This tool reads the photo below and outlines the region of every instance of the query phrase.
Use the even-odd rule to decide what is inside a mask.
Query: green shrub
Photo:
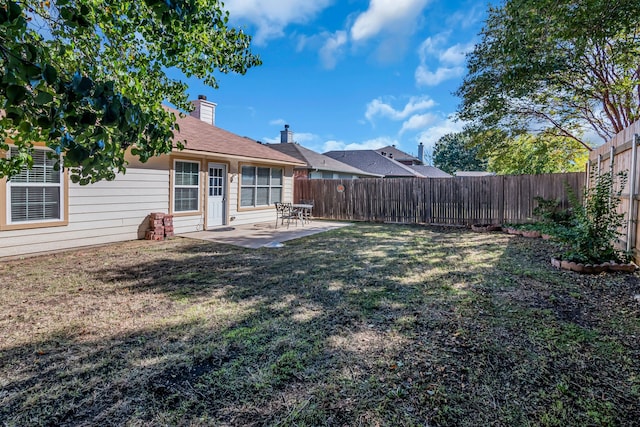
[[[540,222],[547,224],[552,224],[569,225],[572,217],[572,213],[570,209],[562,208],[560,200],[550,199],[545,199],[542,197],[538,196],[533,199],[537,202],[537,206],[533,210],[533,214],[540,219]]]
[[[591,178],[592,186],[584,189],[583,203],[579,202],[575,194],[570,191],[570,197],[573,213],[573,217],[570,226],[561,231],[557,237],[568,247],[562,258],[578,262],[589,263],[599,263],[613,260],[620,262],[629,260],[626,254],[615,247],[616,241],[621,234],[620,230],[624,225],[624,213],[618,213],[617,209],[621,202],[620,196],[627,182],[627,172],[623,171],[616,174],[609,172],[596,176],[592,173]],[[618,183],[616,190],[616,180]]]

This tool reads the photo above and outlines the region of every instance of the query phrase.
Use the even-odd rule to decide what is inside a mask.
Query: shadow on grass
[[[114,333],[100,340],[85,340],[81,326],[64,326],[44,340],[4,349],[0,355],[7,377],[0,392],[0,419],[10,425],[137,424],[306,425],[526,425],[633,424],[639,417],[640,372],[637,365],[638,343],[630,338],[640,332],[638,309],[616,293],[640,292],[637,277],[615,275],[588,277],[552,270],[546,258],[551,248],[545,243],[496,234],[480,235],[461,230],[363,224],[287,243],[284,248],[251,250],[215,244],[177,242],[137,259],[126,253],[92,273],[95,281],[143,301],[151,295],[160,296],[169,309],[163,315],[125,333]]]

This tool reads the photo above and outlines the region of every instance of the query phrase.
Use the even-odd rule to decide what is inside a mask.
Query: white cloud
[[[306,133],[302,132],[302,133],[295,132],[293,135],[293,140],[298,143],[302,145],[318,142],[320,140],[320,136],[317,135],[312,133]]]
[[[293,132],[293,141],[303,146],[314,145],[312,144],[319,145],[321,140],[320,136],[312,133],[298,132]],[[281,143],[281,138],[279,133],[276,137],[263,137],[262,141],[266,143],[272,143],[270,144]]]
[[[282,142],[281,141],[279,136],[271,138],[269,137],[264,137],[262,138],[262,142],[270,144],[274,144]]]
[[[448,64],[455,65],[461,65],[465,62],[467,53],[471,52],[474,47],[474,43],[463,44],[458,44],[454,45],[448,48],[444,51],[439,54],[439,58],[441,62]]]
[[[447,134],[461,132],[465,124],[461,121],[456,121],[452,115],[445,118],[441,118],[441,120],[419,134],[416,138],[417,142],[422,142],[425,146],[425,150],[432,151],[437,141],[443,136]]]
[[[328,36],[324,44],[319,51],[319,55],[324,68],[329,69],[335,68],[338,56],[342,53],[343,48],[347,42],[347,35],[346,31],[336,31],[335,33],[326,35]]]
[[[280,118],[281,119],[275,119],[270,121],[269,124],[270,125],[278,126],[282,126],[287,123],[286,122],[285,120]]]
[[[371,122],[375,116],[380,116],[392,119],[393,120],[402,120],[408,117],[413,113],[431,108],[435,105],[435,101],[427,97],[414,97],[410,98],[407,104],[400,110],[396,110],[390,105],[379,98],[368,103],[366,108],[365,117]]]
[[[450,28],[459,28],[466,29],[474,25],[482,20],[485,13],[484,6],[476,5],[470,9],[462,11],[458,11],[449,16],[447,20],[447,26]]]
[[[456,78],[463,75],[465,70],[463,67],[438,67],[435,72],[430,71],[425,65],[421,65],[416,69],[415,76],[416,83],[420,86],[435,86],[446,80]]]
[[[370,0],[369,9],[357,17],[351,29],[351,38],[355,41],[362,41],[375,36],[384,31],[389,32],[401,31],[406,32],[408,28],[412,28],[417,19],[422,16],[422,11],[430,0]]]
[[[323,152],[338,150],[355,150],[376,149],[391,145],[398,145],[398,141],[389,137],[384,136],[364,141],[360,143],[347,143],[340,141],[330,140],[325,142],[322,149]]]
[[[424,128],[438,120],[438,116],[434,114],[430,113],[420,114],[414,115],[404,122],[400,131],[400,134],[402,134],[406,131],[423,129]]]
[[[264,44],[268,39],[280,37],[284,34],[284,28],[288,25],[294,23],[303,23],[309,21],[321,11],[331,4],[334,0],[316,0],[312,1],[304,0],[279,0],[275,2],[270,0],[227,0],[225,3],[225,9],[229,11],[231,21],[247,21],[253,24],[258,28],[254,38],[255,44]]]
[[[420,45],[418,49],[418,53],[421,61],[425,61],[429,55],[437,56],[437,55],[441,50],[441,46],[445,44],[449,36],[450,32],[443,32],[435,35],[435,36],[426,38]]]
[[[446,32],[426,39],[422,42],[418,50],[418,54],[420,59],[420,65],[416,68],[415,75],[415,79],[418,86],[435,86],[444,81],[462,76],[466,70],[463,66],[466,58],[466,54],[473,49],[473,43],[461,44],[456,44],[446,48],[443,47],[450,33]],[[428,64],[433,59],[437,60],[438,64],[434,72]]]

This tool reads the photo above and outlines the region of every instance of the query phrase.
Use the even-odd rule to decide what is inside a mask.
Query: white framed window
[[[195,161],[175,160],[174,163],[173,198],[173,212],[184,212],[199,211],[200,179],[200,163]]]
[[[241,182],[240,207],[250,207],[267,206],[282,201],[283,181],[283,168],[277,168],[250,166],[242,166],[241,170],[242,178]]]
[[[54,170],[57,159],[47,157],[50,150],[42,148],[35,148],[32,153],[33,165],[31,169],[24,168],[20,173],[7,180],[6,189],[7,220],[7,224],[26,224],[43,222],[60,221],[64,220],[63,216],[64,184],[62,170]],[[11,146],[9,156],[18,154],[17,148]]]

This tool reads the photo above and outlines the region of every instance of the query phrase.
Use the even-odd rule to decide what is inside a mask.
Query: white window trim
[[[65,187],[64,182],[65,176],[61,167],[58,172],[60,175],[59,183],[30,183],[14,182],[10,179],[7,179],[6,184],[6,201],[6,225],[18,225],[41,224],[62,222],[65,221]],[[58,217],[54,218],[37,220],[15,221],[12,220],[12,207],[11,200],[12,188],[16,188],[19,187],[48,187],[59,188],[59,206]],[[45,151],[52,151],[48,148],[34,147],[33,150]],[[9,159],[12,146],[11,145],[6,155]]]
[[[181,214],[185,213],[195,213],[200,212],[201,196],[201,163],[198,161],[178,159],[174,159],[173,170],[173,174],[172,205],[172,212]],[[176,165],[178,162],[185,163],[190,163],[197,164],[198,168],[198,185],[176,185]],[[197,208],[194,210],[176,210],[176,188],[197,188]]]
[[[267,207],[271,206],[275,203],[272,199],[272,188],[279,188],[281,191],[281,199],[284,194],[284,168],[280,167],[262,166],[246,165],[242,165],[240,169],[241,171],[245,168],[253,168],[255,175],[255,184],[249,185],[244,185],[240,179],[239,193],[240,208],[254,208]],[[254,188],[254,199],[252,205],[242,205],[242,188]],[[269,199],[268,204],[262,205],[257,204],[257,188],[269,188]],[[258,185],[258,176],[257,172],[258,168],[264,168],[269,169],[269,185]],[[281,171],[282,184],[278,185],[272,185],[271,181],[272,179],[272,172],[275,168]]]

